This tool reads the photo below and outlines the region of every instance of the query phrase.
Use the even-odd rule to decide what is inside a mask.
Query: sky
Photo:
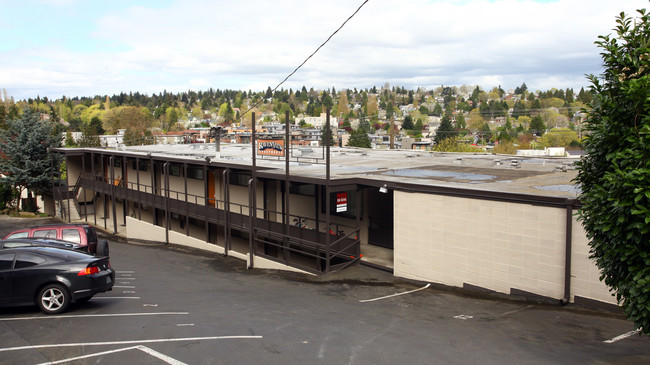
[[[16,101],[45,96],[51,99],[137,92],[145,94],[222,89],[262,91],[276,87],[310,55],[363,4],[365,0],[150,0],[20,0],[0,0],[0,88]],[[646,0],[368,0],[353,18],[280,87],[285,89],[368,88],[387,84],[412,89],[445,86],[478,85],[487,91],[498,85],[507,91],[525,83],[529,90],[590,87],[585,74],[602,74],[601,50],[594,44],[600,35],[613,34],[616,18],[622,12],[636,17],[636,10],[649,6]]]

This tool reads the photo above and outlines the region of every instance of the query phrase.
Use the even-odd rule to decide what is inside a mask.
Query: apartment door
[[[369,221],[368,234],[368,243],[374,245],[386,248],[393,249],[393,225],[394,221],[393,216],[393,191],[389,189],[386,193],[382,193],[376,188],[367,188],[368,219]]]

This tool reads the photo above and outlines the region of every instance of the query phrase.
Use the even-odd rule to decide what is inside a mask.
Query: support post
[[[566,227],[565,246],[565,271],[564,292],[564,296],[560,304],[565,305],[569,303],[571,298],[571,288],[572,256],[572,247],[573,207],[574,205],[572,199],[567,199],[566,212]]]

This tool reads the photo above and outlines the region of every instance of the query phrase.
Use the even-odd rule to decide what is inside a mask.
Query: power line
[[[353,14],[348,17],[323,43],[286,77],[273,89],[270,91],[273,93],[301,68],[324,46],[345,26],[347,22],[351,20],[361,9],[369,0],[365,0],[356,10]],[[261,98],[260,100],[239,116],[238,120],[241,120],[243,117],[245,115],[260,104],[265,98]]]

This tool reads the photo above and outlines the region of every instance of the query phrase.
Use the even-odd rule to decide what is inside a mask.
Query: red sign
[[[343,212],[347,211],[347,193],[337,193],[336,213],[337,212]]]

